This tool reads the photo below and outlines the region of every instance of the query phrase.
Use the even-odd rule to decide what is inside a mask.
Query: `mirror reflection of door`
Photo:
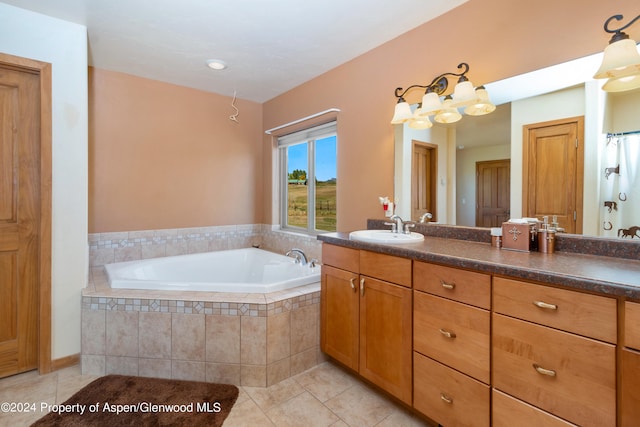
[[[523,214],[527,217],[535,217],[539,219],[548,215],[550,223],[555,214],[560,226],[568,233],[582,233],[582,221],[584,157],[584,117],[577,117],[523,126]]]
[[[411,188],[412,193],[411,208],[411,220],[417,220],[425,213],[430,212],[433,216],[431,221],[437,221],[436,216],[436,197],[437,163],[437,145],[435,145],[413,141],[412,162]]]
[[[476,163],[476,226],[481,227],[497,227],[509,219],[510,211],[510,159],[503,160],[481,161]]]

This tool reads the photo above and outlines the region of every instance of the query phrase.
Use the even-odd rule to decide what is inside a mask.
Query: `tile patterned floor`
[[[326,362],[268,388],[254,387],[240,387],[240,395],[224,425],[226,427],[284,427],[343,426],[410,427],[431,426],[348,373],[330,363]],[[0,411],[0,427],[11,427],[28,426],[43,415],[39,410],[41,402],[53,404],[62,402],[97,377],[81,375],[79,365],[45,375],[38,375],[35,371],[10,377],[0,380],[0,402],[18,402],[37,403],[39,411],[19,414]]]

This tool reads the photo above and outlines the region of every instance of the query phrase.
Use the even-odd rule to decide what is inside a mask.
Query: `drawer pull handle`
[[[440,327],[439,332],[446,337],[451,339],[456,338],[456,334],[454,332],[448,331]]]
[[[453,403],[453,399],[444,393],[441,393],[440,396],[442,400],[448,404],[452,404]]]
[[[351,288],[355,293],[356,289],[356,286],[354,282],[355,278],[350,278],[350,284]]]
[[[365,289],[365,285],[364,287],[365,281],[365,279],[363,278],[361,278],[360,283],[360,292],[362,297],[364,297]]]
[[[455,287],[455,283],[448,283],[443,280],[440,281],[442,287],[448,290],[453,290]]]
[[[533,304],[540,308],[552,310],[557,310],[558,308],[558,306],[554,304],[551,304],[540,301],[533,301]]]
[[[546,375],[551,377],[555,377],[556,375],[556,371],[543,368],[540,366],[534,363],[533,366],[535,370],[539,373],[543,375]]]

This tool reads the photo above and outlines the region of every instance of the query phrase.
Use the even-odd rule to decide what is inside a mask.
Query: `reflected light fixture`
[[[614,15],[607,19],[604,24],[604,28],[605,32],[613,34],[608,45],[604,50],[603,60],[601,65],[593,77],[599,79],[608,79],[603,86],[603,90],[610,92],[620,92],[635,89],[640,87],[640,55],[635,41],[622,31],[630,26],[640,19],[640,15],[637,16],[627,24],[617,29],[610,29],[609,26],[613,20],[620,21],[623,19],[623,15]]]
[[[490,100],[488,92],[484,86],[480,86],[474,89],[473,85],[466,76],[470,66],[466,63],[460,63],[457,68],[462,71],[458,73],[444,73],[436,77],[427,85],[411,85],[406,90],[400,87],[396,88],[394,94],[397,99],[397,102],[391,124],[398,124],[408,122],[409,127],[416,129],[425,129],[433,126],[428,116],[432,116],[437,123],[453,123],[459,121],[462,116],[457,108],[463,108],[466,115],[484,115],[493,112],[496,107]],[[425,93],[417,109],[413,112],[404,97],[406,93],[415,88],[425,89]],[[452,95],[447,95],[443,100],[439,99],[447,90],[449,85],[448,76],[456,76],[458,80]]]

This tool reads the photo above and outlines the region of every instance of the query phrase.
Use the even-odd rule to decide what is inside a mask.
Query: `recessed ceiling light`
[[[211,59],[206,61],[207,66],[215,70],[222,70],[227,68],[227,64],[224,61],[216,59]]]

